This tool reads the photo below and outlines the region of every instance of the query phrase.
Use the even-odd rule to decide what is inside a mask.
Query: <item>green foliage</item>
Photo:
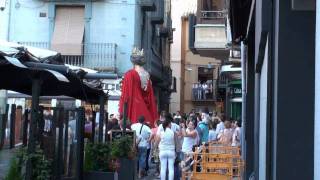
[[[99,171],[106,172],[110,171],[109,167],[109,163],[111,159],[110,154],[110,148],[109,144],[102,144],[104,143],[95,144],[89,143],[91,144],[87,144],[85,148],[85,155],[84,170],[87,171]]]
[[[46,159],[42,150],[38,147],[37,146],[35,153],[30,154],[28,153],[26,148],[22,148],[17,152],[16,156],[13,160],[9,171],[7,175],[7,180],[17,180],[24,179],[24,178],[26,174],[26,165],[28,161],[31,161],[33,167],[32,178],[34,180],[46,180],[50,179],[52,175],[51,168],[52,163],[51,160]],[[11,179],[9,178],[13,176],[10,174],[16,174],[16,175],[18,179]]]
[[[86,172],[91,171],[95,171],[110,172],[115,171],[117,167],[116,163],[117,163],[116,159],[123,158],[132,158],[133,155],[134,157],[133,141],[131,137],[127,136],[124,136],[108,144],[100,143],[95,144],[91,143],[87,144],[85,148],[85,152],[84,169]]]
[[[131,156],[134,150],[133,147],[133,141],[131,137],[129,136],[122,136],[122,137],[112,142],[111,149],[111,155],[112,157],[121,158],[131,158]]]

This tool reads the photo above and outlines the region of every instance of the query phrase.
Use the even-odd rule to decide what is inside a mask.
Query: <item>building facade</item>
[[[146,57],[147,61],[146,68],[150,73],[154,88],[154,89],[158,104],[158,107],[160,111],[164,110],[168,111],[170,102],[170,96],[172,89],[172,71],[170,65],[170,45],[173,40],[172,36],[173,32],[172,28],[171,11],[171,0],[142,0],[141,3],[142,10],[141,19],[141,46],[145,49]]]
[[[133,67],[130,58],[131,52],[134,46],[140,47],[144,47],[147,61],[146,68],[150,73],[155,89],[158,101],[159,109],[164,109],[169,103],[168,98],[170,94],[171,78],[171,72],[169,64],[171,28],[170,11],[170,1],[144,0],[100,0],[96,1],[86,0],[39,0],[31,1],[7,0],[1,0],[0,19],[1,28],[0,33],[0,38],[8,41],[15,42],[28,46],[50,49],[61,53],[64,62],[68,64],[84,67],[106,72],[117,73],[120,78],[127,70]]]
[[[317,134],[319,130],[318,123],[319,106],[314,105],[319,103],[316,98],[319,91],[315,87],[319,74],[315,73],[317,61],[315,55],[319,51],[315,51],[316,43],[316,25],[315,1],[284,0],[268,1],[254,1],[248,0],[241,3],[237,1],[230,1],[229,9],[232,29],[233,42],[236,47],[241,45],[242,53],[242,68],[245,73],[244,83],[243,124],[243,153],[246,163],[246,179],[272,180],[293,179],[319,179],[319,143]]]
[[[211,112],[221,106],[221,103],[219,103],[217,90],[219,71],[222,60],[227,58],[228,56],[225,49],[226,41],[220,48],[219,43],[215,44],[215,43],[222,39],[226,39],[226,34],[222,33],[216,33],[216,29],[212,28],[215,20],[203,21],[203,10],[204,1],[191,0],[187,1],[181,1],[177,0],[172,2],[173,26],[175,30],[174,33],[174,41],[172,48],[171,67],[175,70],[173,76],[175,77],[177,84],[177,91],[173,93],[172,92],[170,112],[182,111],[180,112],[188,113],[192,110],[200,111],[207,106]],[[213,13],[213,9],[211,11],[207,13]],[[218,31],[221,29],[219,24]],[[215,50],[215,54],[211,52]],[[213,36],[218,38],[216,38],[212,39]],[[209,19],[213,17],[208,17]]]

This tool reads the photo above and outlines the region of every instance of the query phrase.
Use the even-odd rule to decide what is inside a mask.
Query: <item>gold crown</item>
[[[142,49],[140,50],[139,48],[135,47],[134,47],[132,51],[132,56],[139,57],[145,56],[144,55],[144,50]]]

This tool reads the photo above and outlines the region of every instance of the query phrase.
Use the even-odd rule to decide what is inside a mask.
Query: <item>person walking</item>
[[[146,163],[147,151],[149,143],[150,136],[151,134],[151,130],[148,126],[144,124],[145,120],[145,118],[144,116],[140,116],[138,119],[138,123],[132,124],[131,129],[135,131],[137,135],[136,142],[138,149],[138,160],[139,178],[143,177],[145,174]]]
[[[174,172],[175,152],[175,135],[174,131],[169,128],[171,128],[171,124],[172,118],[169,114],[167,114],[165,120],[162,124],[163,131],[159,131],[157,139],[158,139],[159,145],[160,166],[161,166],[160,170],[160,174],[161,180],[166,180],[166,174],[167,168],[169,173],[168,180],[173,180],[174,178]]]

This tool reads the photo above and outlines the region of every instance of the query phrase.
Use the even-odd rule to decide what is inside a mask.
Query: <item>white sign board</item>
[[[57,99],[52,99],[51,102],[51,107],[56,107],[57,105]]]

